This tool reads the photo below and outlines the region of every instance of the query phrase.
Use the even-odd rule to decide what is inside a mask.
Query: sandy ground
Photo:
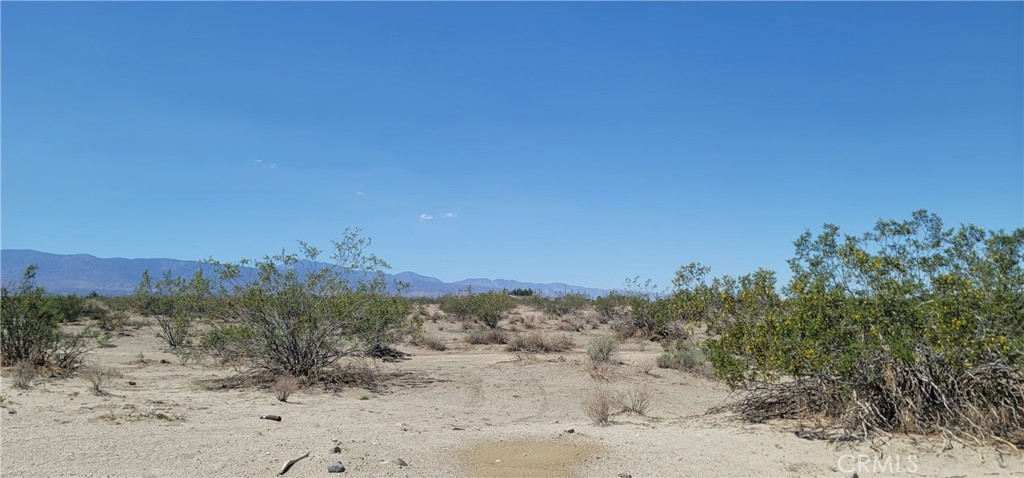
[[[405,361],[377,365],[383,387],[376,392],[354,387],[331,393],[320,387],[301,389],[283,404],[266,388],[207,389],[202,381],[232,376],[232,369],[199,363],[182,364],[147,327],[113,339],[112,347],[93,350],[87,359],[122,372],[106,387],[107,395],[96,395],[84,378],[37,378],[30,390],[12,388],[9,370],[0,381],[0,472],[1,476],[230,477],[276,476],[283,463],[308,451],[310,456],[291,467],[286,477],[327,476],[328,461],[341,460],[347,469],[341,476],[622,477],[628,476],[840,477],[862,460],[860,476],[928,476],[941,477],[1024,476],[1024,460],[1018,455],[1003,455],[991,448],[945,450],[941,440],[899,436],[882,443],[833,444],[796,437],[796,423],[747,424],[705,411],[729,398],[729,390],[720,384],[677,371],[648,367],[660,352],[658,344],[642,341],[623,342],[617,365],[605,380],[590,374],[585,346],[592,337],[611,334],[606,325],[580,332],[559,330],[564,322],[521,309],[505,328],[542,330],[549,335],[567,334],[577,346],[563,353],[526,355],[507,352],[502,345],[468,345],[462,325],[447,319],[427,323],[426,330],[449,341],[445,352],[407,345],[399,348],[412,355]],[[608,426],[593,425],[583,412],[581,400],[598,389],[619,390],[646,383],[653,391],[653,402],[647,416],[618,414]],[[258,418],[270,414],[282,416],[280,423]],[[400,457],[408,466],[393,463]]]

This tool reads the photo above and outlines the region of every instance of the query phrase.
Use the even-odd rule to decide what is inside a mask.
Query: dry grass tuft
[[[575,344],[570,338],[564,335],[559,335],[555,337],[549,337],[538,331],[534,331],[524,335],[514,335],[508,342],[507,350],[514,352],[518,351],[536,353],[562,352],[571,349]]]
[[[646,384],[636,384],[631,387],[623,389],[616,393],[615,400],[622,411],[636,414],[641,416],[645,416],[653,400],[653,390]]]
[[[499,329],[478,327],[470,331],[467,337],[467,341],[471,344],[505,344],[507,340],[505,333]]]
[[[593,364],[612,364],[615,356],[618,350],[618,343],[611,337],[602,336],[592,339],[587,349],[588,356]]]
[[[13,383],[16,388],[25,389],[30,388],[36,375],[36,366],[29,361],[25,360],[17,363],[12,367]]]
[[[283,375],[276,378],[275,382],[271,386],[271,390],[274,392],[277,399],[282,402],[287,402],[289,396],[299,388],[299,382],[294,376],[288,375]]]
[[[610,423],[610,419],[615,402],[615,399],[607,391],[598,389],[594,391],[588,396],[584,400],[582,404],[583,410],[587,417],[596,425],[606,425]]]
[[[98,395],[105,395],[108,393],[102,388],[113,378],[122,376],[122,374],[115,369],[110,367],[105,367],[94,363],[84,366],[80,373],[81,377],[88,381],[92,386],[93,391]]]
[[[447,343],[444,339],[432,334],[424,334],[420,340],[421,344],[433,350],[440,351],[444,351],[448,349]]]

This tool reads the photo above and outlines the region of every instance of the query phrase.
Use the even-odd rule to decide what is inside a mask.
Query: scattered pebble
[[[134,381],[129,381],[128,384],[134,386],[138,384]]]
[[[336,454],[341,452],[342,451],[340,446],[334,446],[331,451],[331,452]]]
[[[843,476],[845,477],[843,478],[859,478],[859,477],[856,471],[852,471],[854,472],[845,472]]]
[[[575,430],[572,428],[565,430],[565,433],[570,434],[575,433]]]
[[[345,467],[342,462],[336,460],[330,461],[327,466],[327,471],[330,473],[340,473],[345,471]]]
[[[17,413],[15,409],[8,409],[8,413],[13,415]]]
[[[396,459],[391,460],[391,463],[403,467],[408,466],[408,463],[403,460],[402,458],[398,457],[394,458]]]

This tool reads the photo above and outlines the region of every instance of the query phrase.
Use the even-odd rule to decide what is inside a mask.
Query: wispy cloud
[[[362,191],[359,191],[355,192],[355,195],[359,196],[363,196],[364,194],[364,192]]]
[[[269,163],[259,159],[252,161],[259,166],[265,168],[273,169],[277,168],[278,164],[276,163],[271,162]]]
[[[434,219],[434,218],[431,214],[425,213],[420,215],[419,220],[422,221],[429,221]]]
[[[456,216],[456,214],[451,212],[448,212],[443,215],[443,218],[448,219],[454,219]]]

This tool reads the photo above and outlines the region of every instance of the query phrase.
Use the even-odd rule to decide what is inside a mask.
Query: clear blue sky
[[[410,270],[452,281],[474,276],[614,288],[636,275],[667,286],[677,266],[696,259],[718,274],[741,274],[762,266],[784,271],[796,236],[830,221],[859,234],[880,218],[904,218],[920,207],[938,213],[950,224],[968,222],[992,229],[1024,226],[1024,3],[1010,3],[235,3],[2,3],[2,247],[102,256],[238,260],[292,248],[298,238],[323,246],[349,226],[360,226],[396,271]]]

